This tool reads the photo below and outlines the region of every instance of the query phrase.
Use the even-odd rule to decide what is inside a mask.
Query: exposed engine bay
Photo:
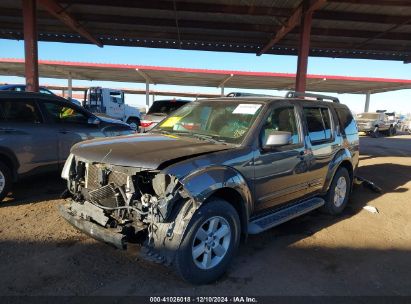
[[[90,162],[70,156],[63,170],[62,176],[67,179],[68,189],[66,194],[67,204],[60,207],[60,212],[71,224],[95,238],[113,245],[119,248],[126,249],[127,242],[138,237],[153,248],[163,246],[165,237],[172,238],[176,224],[176,217],[183,204],[190,201],[190,197],[176,177],[153,170],[144,170],[137,168],[126,167]]]

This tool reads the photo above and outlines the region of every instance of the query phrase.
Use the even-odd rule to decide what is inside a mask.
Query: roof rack
[[[324,95],[310,93],[298,92],[294,91],[290,91],[288,92],[287,92],[285,97],[288,98],[292,98],[307,97],[314,98],[318,101],[327,101],[325,100],[331,101],[336,103],[340,103],[339,99],[336,97]]]

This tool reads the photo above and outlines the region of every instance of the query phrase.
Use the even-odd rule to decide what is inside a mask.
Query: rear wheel
[[[175,266],[177,271],[183,279],[191,283],[198,284],[205,284],[216,280],[223,275],[232,260],[239,245],[240,237],[240,221],[237,211],[227,202],[221,199],[214,199],[200,207],[194,215],[187,227],[186,233],[182,241],[179,249],[177,253]]]
[[[11,169],[4,163],[0,161],[0,201],[1,201],[5,198],[9,191],[11,187],[12,181],[12,176]]]
[[[349,174],[346,168],[340,167],[335,174],[332,182],[325,198],[325,204],[322,208],[322,210],[329,214],[336,215],[341,213],[344,209],[347,204],[350,192],[351,192],[351,179]]]

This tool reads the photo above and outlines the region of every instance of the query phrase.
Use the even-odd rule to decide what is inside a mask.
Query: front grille
[[[87,189],[89,190],[93,190],[101,188],[103,185],[100,184],[99,177],[101,174],[101,170],[105,170],[103,167],[95,164],[89,164],[87,170]],[[128,184],[127,183],[128,176],[125,174],[120,172],[112,171],[111,171],[107,170],[108,174],[107,184],[113,184],[118,187]]]

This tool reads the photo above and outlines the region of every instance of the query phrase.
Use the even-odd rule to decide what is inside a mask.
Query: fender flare
[[[337,170],[344,161],[348,161],[351,165],[353,171],[354,169],[351,159],[351,154],[348,149],[345,148],[338,151],[331,162],[330,162],[322,191],[325,194],[328,190],[332,181]]]
[[[136,119],[140,121],[142,119],[140,117],[132,115],[128,116],[127,115],[125,120],[126,122],[130,120],[131,119]]]
[[[16,181],[17,181],[18,176],[17,172],[20,165],[17,158],[13,152],[8,148],[4,147],[0,147],[0,158],[4,157],[5,158],[11,162],[12,168],[13,180]]]
[[[231,167],[225,166],[212,166],[208,167],[205,167],[191,173],[185,177],[180,182],[193,199],[200,205],[213,195],[217,190],[227,188],[235,191],[242,197],[242,202],[240,205],[242,216],[242,223],[246,224],[253,209],[252,193],[248,184],[240,172]]]
[[[156,223],[156,231],[152,236],[152,242],[145,244],[144,249],[140,255],[144,258],[159,263],[172,264],[182,240],[186,233],[186,229],[192,217],[201,205],[219,189],[228,188],[237,191],[242,198],[241,211],[243,218],[241,222],[247,225],[250,213],[252,209],[252,195],[248,185],[244,177],[236,170],[231,167],[223,166],[210,166],[199,169],[180,179],[179,181],[188,195],[188,197],[173,221],[166,223]],[[246,232],[249,227],[246,226],[241,229]]]

